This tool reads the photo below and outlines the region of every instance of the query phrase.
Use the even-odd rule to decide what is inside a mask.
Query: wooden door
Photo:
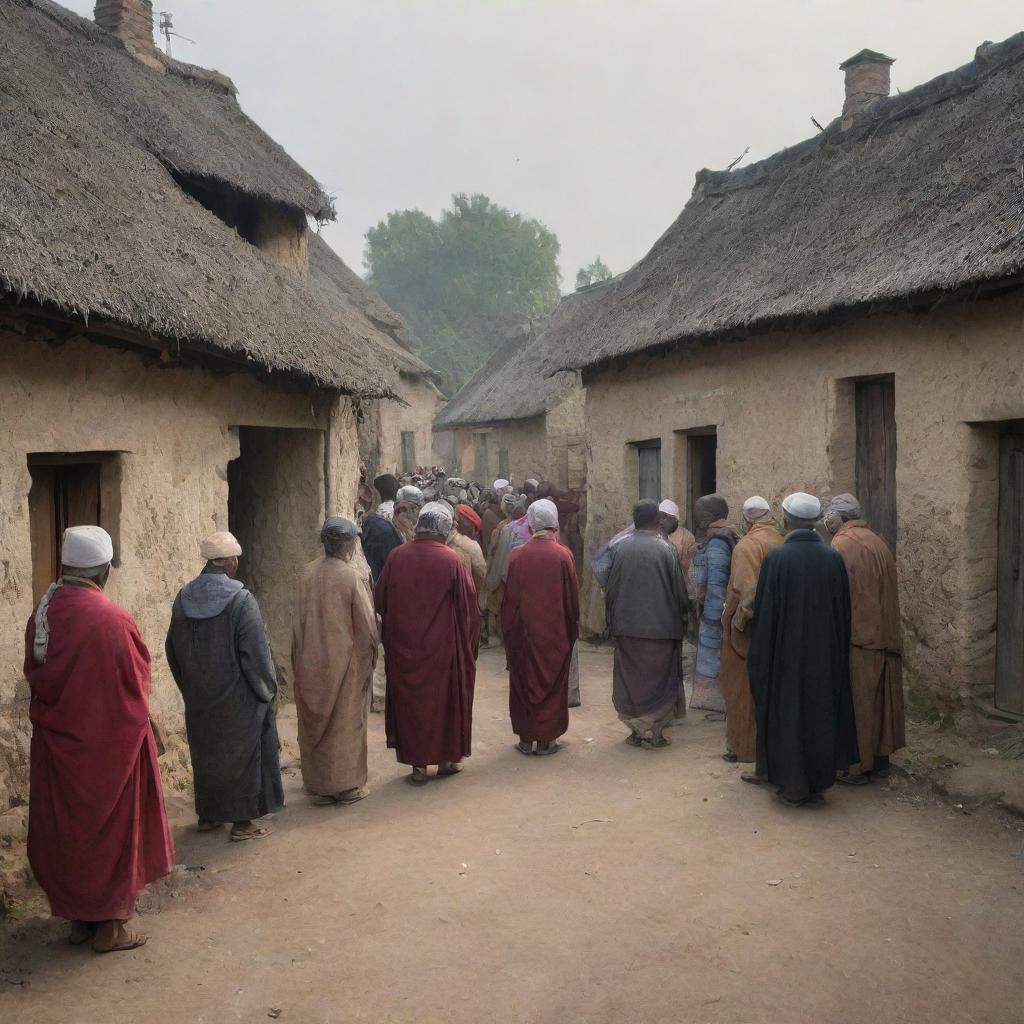
[[[857,495],[863,507],[866,520],[895,550],[897,529],[896,474],[897,445],[895,415],[895,379],[891,376],[856,382],[855,388],[856,436],[856,466],[855,471]]]
[[[1024,716],[1024,572],[1021,567],[1024,556],[1024,433],[1004,434],[1001,438],[997,578],[997,639],[995,705],[998,709]]]
[[[657,501],[661,501],[661,467],[660,463],[661,455],[660,444],[649,444],[638,447],[639,467],[639,498],[643,500],[647,499]]]

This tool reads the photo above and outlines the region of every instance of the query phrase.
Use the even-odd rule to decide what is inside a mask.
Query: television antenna
[[[164,11],[159,11],[159,22],[158,31],[165,37],[165,50],[166,56],[171,57],[171,36],[176,37],[194,45],[196,41],[173,31],[172,12]]]

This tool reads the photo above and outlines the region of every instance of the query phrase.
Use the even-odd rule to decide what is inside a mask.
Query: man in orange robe
[[[769,503],[761,496],[752,496],[744,504],[741,510],[747,531],[734,547],[722,619],[723,629],[720,670],[720,683],[726,707],[726,751],[722,758],[729,762],[754,762],[756,758],[756,720],[746,663],[750,642],[750,634],[747,627],[752,617],[754,601],[762,561],[769,551],[783,543],[784,538],[772,520]]]
[[[27,625],[24,671],[30,685],[32,726],[28,855],[33,874],[49,899],[52,915],[72,921],[70,940],[75,946],[91,941],[93,950],[102,953],[133,949],[145,943],[146,936],[127,927],[140,891],[171,870],[174,852],[165,814],[154,738],[149,718],[150,656],[131,615],[103,595],[113,556],[112,538],[97,525],[68,528],[62,540],[62,578],[50,587]]]
[[[520,737],[516,748],[523,754],[549,755],[559,750],[557,739],[567,731],[569,722],[569,695],[574,646],[578,636],[579,607],[577,578],[572,553],[558,541],[559,511],[554,502],[546,498],[535,501],[526,512],[533,538],[510,554],[502,608],[502,626],[510,672],[510,712],[513,730]]]
[[[902,678],[902,634],[895,556],[886,541],[866,524],[859,501],[853,495],[843,494],[832,500],[825,517],[825,525],[833,535],[832,546],[842,557],[849,578],[851,602],[851,633],[850,668],[860,762],[838,776],[839,781],[856,785],[866,784],[872,775],[888,777],[890,755],[905,746],[905,726]]]

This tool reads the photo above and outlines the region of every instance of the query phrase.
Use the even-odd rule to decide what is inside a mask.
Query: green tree
[[[406,319],[423,344],[423,357],[443,375],[445,390],[450,394],[457,390],[509,336],[550,311],[559,299],[558,240],[542,223],[502,208],[483,195],[455,194],[450,207],[436,221],[420,210],[395,211],[367,232],[364,260],[369,282]]]
[[[582,288],[609,280],[613,276],[611,271],[599,256],[591,264],[580,269],[577,273],[575,281],[576,290]]]

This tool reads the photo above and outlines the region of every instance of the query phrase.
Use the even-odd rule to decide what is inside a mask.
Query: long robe
[[[384,724],[389,748],[395,749],[398,762],[415,766],[455,762],[470,755],[473,702],[480,619],[473,583],[459,556],[438,539],[418,538],[392,553],[374,589],[376,610],[381,617],[387,681]]]
[[[543,533],[510,554],[502,610],[502,632],[508,657],[510,686],[509,703],[513,731],[525,742],[552,742],[567,731],[570,681],[574,647],[578,635],[579,613],[578,584],[573,556],[551,533]]]
[[[279,746],[273,702],[278,686],[256,597],[220,571],[206,570],[181,590],[175,600],[165,646],[167,661],[184,700],[186,727],[193,769],[196,812],[201,821],[236,822],[260,817],[278,810],[284,802],[279,762]]]
[[[369,567],[374,581],[378,578],[390,553],[405,542],[403,535],[393,521],[377,512],[367,517],[363,522],[361,538],[362,552]]]
[[[851,635],[850,664],[860,761],[855,767],[862,772],[871,772],[876,757],[886,757],[905,746],[905,726],[902,675],[902,633],[895,557],[885,540],[859,519],[843,524],[832,540],[832,546],[842,557],[849,578],[851,598]]]
[[[308,793],[331,796],[365,786],[367,779],[367,725],[368,699],[377,653],[377,629],[369,578],[360,575],[350,562],[325,555],[307,565],[299,582],[293,617],[292,658],[302,776]]]
[[[620,718],[636,733],[657,737],[664,725],[674,717],[681,681],[681,645],[688,606],[686,587],[676,550],[656,532],[638,531],[615,546],[609,571],[605,599],[608,628],[615,642],[613,669],[613,704]]]
[[[726,746],[742,762],[753,762],[756,758],[756,729],[754,709],[746,663],[750,642],[750,624],[761,565],[768,552],[783,543],[784,537],[772,523],[753,523],[734,548],[722,619],[723,639],[719,679],[726,706]]]
[[[766,554],[759,577],[747,664],[755,706],[757,734],[757,769],[789,799],[802,799],[822,792],[834,784],[836,772],[858,761],[849,669],[850,606],[848,578],[841,558],[822,542],[815,530],[792,530],[783,544]]]
[[[26,632],[25,674],[31,687],[30,717],[32,722],[28,855],[33,874],[48,897],[53,915],[71,920],[95,922],[130,918],[138,893],[173,867],[174,853],[165,813],[155,746],[148,709],[151,678],[149,653],[130,614],[92,587],[65,585],[56,590],[48,609],[50,636],[45,664],[35,664],[32,653],[36,625],[30,619]]]

